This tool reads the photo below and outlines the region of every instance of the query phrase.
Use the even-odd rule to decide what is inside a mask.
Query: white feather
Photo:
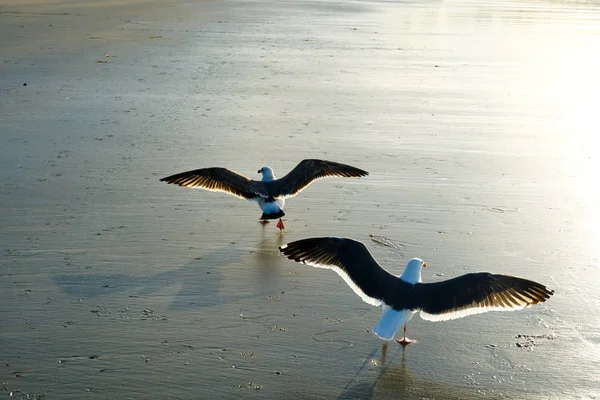
[[[382,316],[376,326],[374,327],[373,332],[380,338],[386,340],[391,340],[393,339],[398,328],[408,322],[412,318],[416,311],[407,310],[397,311],[390,307],[384,303]]]
[[[269,214],[277,213],[281,210],[282,210],[285,204],[285,200],[280,198],[276,199],[273,201],[269,202],[267,201],[263,198],[259,198],[255,200],[257,201],[259,206],[264,213]]]
[[[336,272],[340,276],[344,279],[344,280],[357,295],[365,302],[374,306],[378,306],[382,304],[381,300],[373,298],[367,295],[355,284],[347,273],[338,267],[334,265],[330,265],[320,264],[305,260],[301,263],[315,267],[319,268],[330,269]],[[282,247],[282,249],[286,247]]]
[[[434,322],[443,321],[461,318],[472,315],[480,314],[491,311],[514,311],[523,309],[529,306],[526,304],[510,307],[493,306],[491,307],[483,306],[479,306],[473,307],[457,310],[455,310],[440,314],[431,314],[421,310],[420,313],[421,318],[425,320]]]
[[[257,193],[255,193],[257,197],[253,199],[248,199],[245,197],[235,193],[232,191],[227,189],[219,188],[209,188],[201,186],[195,186],[193,187],[188,187],[186,188],[195,189],[199,189],[214,192],[223,193],[237,197],[245,200],[254,201],[258,201],[258,199],[257,198],[268,198],[268,195]]]
[[[276,179],[273,170],[269,167],[264,166],[261,170],[260,170],[262,174],[262,181],[265,182],[272,181]]]
[[[416,258],[412,258],[407,264],[403,273],[399,278],[407,283],[414,284],[422,282],[422,277],[421,273],[424,263],[422,259]]]

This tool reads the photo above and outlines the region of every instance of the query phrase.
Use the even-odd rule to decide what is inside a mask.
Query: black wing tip
[[[175,174],[159,179],[160,182],[165,182],[171,184],[178,184],[178,181],[182,178],[188,177],[191,172],[194,172],[192,171],[186,171],[179,173]]]
[[[179,184],[179,180],[196,176],[205,176],[206,173],[210,173],[217,170],[226,170],[225,168],[217,167],[206,167],[208,168],[203,168],[192,170],[190,170],[178,173],[159,179],[159,181],[174,184]]]
[[[346,177],[363,177],[368,175],[370,174],[366,171],[356,167],[345,164],[339,164],[343,166],[343,168],[340,172]]]
[[[326,164],[334,165],[345,168],[344,175],[347,177],[361,177],[369,175],[369,172],[353,166],[347,164],[334,161],[317,159],[304,159],[299,163],[308,162],[314,162]]]
[[[287,243],[279,247],[279,251],[280,251],[287,256],[292,252],[297,251],[304,251],[314,247],[311,242],[316,238],[306,238],[308,239],[303,239]]]
[[[368,174],[370,173],[364,170],[353,167],[355,169],[350,173],[352,173],[351,177],[362,177],[370,175]]]
[[[298,253],[297,242],[290,242],[292,243],[282,245],[278,249],[285,257],[296,262],[300,262],[301,261],[300,257],[301,257]]]
[[[534,281],[512,277],[517,280],[514,286],[508,291],[511,296],[526,302],[525,308],[526,307],[546,302],[555,293],[554,290],[548,288],[544,285]]]
[[[542,285],[543,295],[543,299],[539,301],[541,302],[545,302],[547,300],[556,293],[555,292],[555,291],[551,289],[549,289]]]
[[[537,282],[531,281],[527,281],[530,283],[527,287],[526,290],[534,295],[534,300],[537,302],[532,304],[542,303],[548,300],[552,296],[555,294],[554,290],[548,288],[544,285]]]
[[[171,176],[163,178],[162,178],[158,181],[163,182],[164,182],[168,184],[171,184],[183,187],[187,187],[188,186],[182,183],[182,179],[186,177],[179,176],[181,175],[179,174],[176,175]]]
[[[346,239],[337,237],[316,237],[314,238],[307,238],[288,243],[279,247],[279,251],[287,257],[287,258],[296,262],[301,262],[306,263],[306,257],[321,248],[328,248],[327,244],[332,242],[332,240],[340,244],[334,245],[334,248],[339,248]]]
[[[158,181],[163,182],[164,182],[168,184],[177,184],[176,179],[175,179],[171,176],[163,178],[162,178]]]
[[[535,281],[506,275],[503,277],[508,277],[508,282],[514,292],[521,296],[525,296],[529,298],[528,306],[546,302],[549,298],[555,294],[554,290],[548,288],[544,285]]]

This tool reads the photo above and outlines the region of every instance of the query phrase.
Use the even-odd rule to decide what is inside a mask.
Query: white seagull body
[[[262,180],[256,181],[225,168],[216,167],[193,170],[173,175],[159,180],[168,183],[190,188],[200,188],[228,193],[244,199],[256,201],[263,212],[261,220],[279,219],[278,227],[283,230],[283,223],[281,219],[285,214],[283,210],[286,198],[294,196],[316,180],[327,177],[359,177],[369,175],[366,171],[344,164],[324,160],[308,159],[302,161],[290,172],[281,179],[276,179],[271,167],[264,167],[257,171],[262,174]]]
[[[404,325],[404,338],[396,340],[403,345],[413,342],[406,338],[406,324],[418,311],[423,319],[431,321],[443,321],[491,311],[519,310],[547,300],[554,293],[541,284],[528,280],[511,276],[483,272],[466,274],[452,279],[433,283],[421,283],[421,269],[427,265],[420,259],[414,258],[409,261],[402,275],[398,277],[387,272],[377,263],[363,243],[350,239],[329,237],[299,240],[280,247],[280,251],[289,259],[316,267],[331,269],[338,273],[365,302],[375,306],[383,305],[383,314],[373,331],[380,339],[391,340],[400,326]]]

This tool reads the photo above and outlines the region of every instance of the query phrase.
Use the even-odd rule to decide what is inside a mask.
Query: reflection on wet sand
[[[384,342],[379,353],[379,360],[375,360],[375,356],[379,347],[375,348],[366,358],[362,365],[358,369],[356,375],[352,378],[337,399],[415,399],[444,399],[453,400],[481,398],[481,395],[466,387],[462,388],[458,385],[445,382],[443,380],[435,381],[428,379],[422,379],[411,372],[406,357],[407,348],[391,342],[388,349],[388,344]],[[388,351],[392,351],[390,356],[388,359]]]
[[[279,274],[275,269],[281,266],[282,261],[278,254],[277,248],[282,245],[284,238],[283,234],[271,231],[266,234],[263,229],[262,238],[256,247],[256,251],[250,251],[255,254],[255,260],[254,262],[257,273],[253,276],[256,281],[254,286],[259,287],[276,287],[277,280],[276,280]]]

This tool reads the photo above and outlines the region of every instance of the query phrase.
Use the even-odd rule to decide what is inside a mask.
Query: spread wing
[[[351,239],[328,237],[330,238],[313,238],[296,241],[280,247],[280,251],[288,258],[312,266],[331,269],[338,273],[346,282],[365,302],[377,306],[383,302],[396,310],[410,309],[416,311],[420,310],[422,319],[433,321],[443,321],[491,311],[517,310],[547,301],[554,292],[540,283],[516,277],[483,272],[468,274],[452,279],[439,282],[410,284],[389,273],[380,267],[363,244]]]
[[[416,284],[409,294],[407,300],[407,308],[415,310],[420,309],[422,319],[433,321],[440,321],[459,318],[491,311],[500,311],[517,310],[547,301],[554,292],[548,289],[540,283],[516,277],[483,272],[463,275],[456,278],[440,282]]]
[[[272,186],[280,197],[290,197],[295,195],[305,188],[315,180],[327,177],[359,177],[368,175],[368,172],[348,165],[330,161],[312,159],[308,159],[300,162],[295,168],[282,178],[272,182]]]
[[[338,273],[353,290],[358,295],[367,303],[377,306],[386,300],[388,294],[393,293],[398,289],[397,285],[404,283],[383,269],[374,259],[363,243],[345,238],[327,237],[325,238],[311,238],[293,242],[278,248],[286,257],[292,260],[316,267],[331,269]]]
[[[161,181],[189,188],[201,188],[212,191],[216,191],[228,193],[238,197],[251,200],[260,197],[269,197],[263,182],[252,180],[225,168],[213,167],[194,170],[180,173],[160,179]]]

